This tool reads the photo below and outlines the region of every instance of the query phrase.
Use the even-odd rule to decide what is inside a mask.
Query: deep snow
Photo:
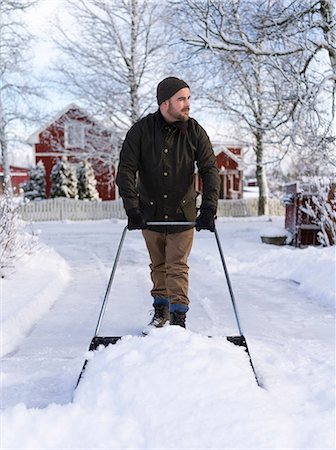
[[[197,233],[190,260],[190,291],[191,305],[186,330],[168,326],[144,338],[137,336],[148,320],[151,304],[148,292],[150,288],[147,253],[140,232],[128,232],[100,335],[125,335],[119,343],[89,355],[86,350],[92,337],[118,243],[125,221],[37,223],[43,245],[41,252],[26,259],[15,274],[1,282],[3,357],[1,372],[1,448],[30,449],[132,449],[215,449],[330,449],[335,447],[334,426],[334,343],[335,249],[277,247],[260,243],[260,235],[282,225],[282,218],[228,219],[218,219],[217,227],[228,266],[242,324],[256,369],[267,389],[257,387],[245,351],[227,342],[225,336],[238,334],[223,272],[213,234],[206,232]],[[74,387],[85,357],[91,358],[76,392]]]

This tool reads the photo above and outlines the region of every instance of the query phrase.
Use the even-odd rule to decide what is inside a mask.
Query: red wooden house
[[[118,198],[118,191],[115,182],[116,159],[112,144],[112,134],[76,105],[72,104],[59,113],[55,118],[32,135],[28,141],[33,147],[35,155],[35,163],[42,161],[46,170],[46,195],[50,197],[50,176],[52,168],[63,155],[67,156],[70,162],[76,163],[87,158],[91,163],[95,172],[97,183],[97,189],[102,200],[113,200]],[[242,150],[239,146],[214,145],[214,149],[221,179],[220,194],[220,199],[240,199],[243,195],[243,173]],[[200,178],[196,172],[196,189],[201,193],[202,185]]]
[[[23,184],[27,182],[29,179],[29,169],[20,167],[12,166],[10,166],[10,170],[12,187],[14,195],[20,195],[20,192]],[[4,175],[3,166],[0,165],[0,195],[4,195]]]
[[[242,159],[242,148],[237,146],[230,146],[215,144],[213,146],[219,171],[220,179],[220,192],[219,199],[241,199],[243,196],[243,169],[244,167]],[[201,178],[196,173],[196,189],[201,193],[202,187]]]
[[[35,163],[42,161],[46,171],[46,196],[50,197],[50,176],[52,169],[55,164],[62,156],[67,156],[70,163],[77,163],[85,159],[91,163],[95,174],[100,199],[105,200],[112,200],[116,198],[116,192],[114,180],[115,170],[114,155],[112,141],[113,136],[110,131],[88,115],[88,114],[76,105],[72,104],[62,111],[47,124],[33,134],[27,141],[33,146],[35,157]]]

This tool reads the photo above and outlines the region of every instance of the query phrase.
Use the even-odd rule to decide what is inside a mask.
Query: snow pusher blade
[[[95,351],[98,347],[102,345],[105,347],[109,346],[108,345],[117,343],[121,338],[121,336],[115,337],[105,337],[95,336],[92,340],[89,347],[89,351]],[[78,379],[77,382],[76,387],[76,389],[86,368],[87,362],[88,364],[88,359],[86,359],[84,363]]]
[[[123,336],[107,337],[101,337],[98,335],[105,312],[109,295],[122,248],[128,228],[126,226],[123,231],[118,247],[116,255],[111,273],[98,319],[94,336],[89,347],[89,351],[93,351],[102,345],[106,347],[111,344],[117,343]],[[224,271],[226,278],[238,329],[240,334],[239,336],[228,336],[227,340],[235,345],[243,347],[248,355],[253,372],[257,383],[259,387],[264,387],[258,377],[252,362],[251,356],[248,348],[246,340],[243,334],[238,315],[238,312],[229,276],[219,238],[216,228],[215,227],[214,232]],[[191,225],[195,226],[196,222],[147,222],[147,225],[152,226],[180,226]],[[86,359],[83,366],[76,385],[77,388],[85,369],[89,359]]]
[[[256,382],[259,387],[264,388],[263,384],[262,383],[258,377],[253,364],[246,340],[244,336],[227,336],[227,340],[235,345],[242,347],[244,347],[245,351],[247,354],[249,358],[250,363]]]

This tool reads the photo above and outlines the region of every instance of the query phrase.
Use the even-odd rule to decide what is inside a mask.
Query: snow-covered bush
[[[24,195],[25,199],[29,200],[46,199],[46,173],[44,165],[42,161],[39,161],[35,167],[31,168],[29,175],[30,179],[23,187],[24,191]]]
[[[25,225],[19,216],[17,206],[13,204],[9,197],[2,197],[0,200],[0,277],[3,278],[14,269],[19,259],[25,255],[30,253],[37,248],[37,240],[35,236],[30,235],[23,230]]]
[[[80,162],[77,168],[78,190],[78,195],[79,199],[84,200],[99,200],[99,194],[96,188],[97,181],[96,180],[94,171],[91,164],[87,160]]]
[[[51,197],[53,198],[57,197],[78,198],[78,187],[76,171],[75,167],[68,162],[67,158],[64,155],[53,167],[51,173]]]
[[[318,233],[318,241],[324,246],[336,245],[336,183],[323,180],[317,180],[316,183],[318,188],[318,192],[312,196],[311,201],[306,203],[302,210],[305,213],[311,218],[312,222],[320,227],[320,231]]]

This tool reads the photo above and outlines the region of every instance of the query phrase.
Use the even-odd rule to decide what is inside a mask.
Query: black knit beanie
[[[181,89],[184,88],[189,88],[189,85],[184,81],[178,78],[174,77],[169,77],[164,79],[158,84],[157,89],[157,100],[159,105],[166,100],[170,98],[177,92]]]

